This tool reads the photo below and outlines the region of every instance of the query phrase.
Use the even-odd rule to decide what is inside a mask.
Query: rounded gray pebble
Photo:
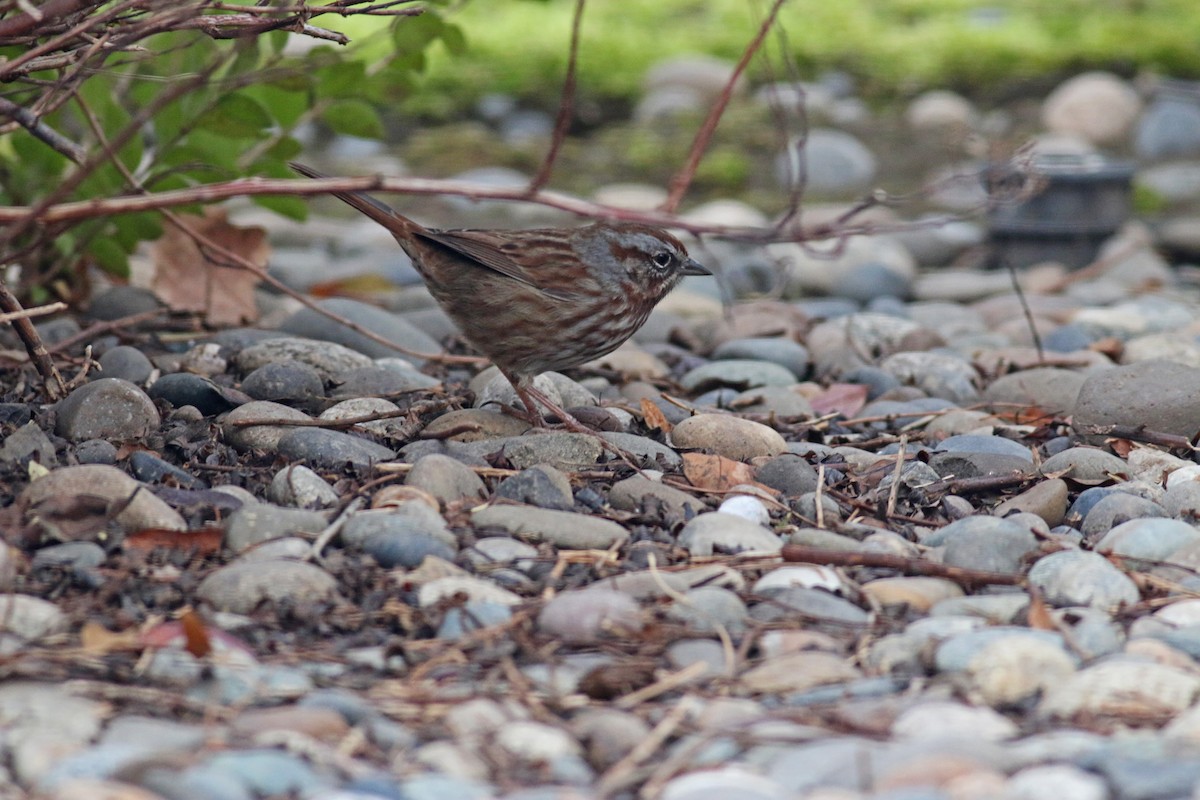
[[[711,356],[719,361],[734,359],[770,362],[788,369],[797,380],[801,379],[807,374],[810,363],[808,350],[801,344],[789,338],[782,337],[730,339],[717,346]]]
[[[150,377],[154,369],[153,365],[147,357],[137,348],[125,345],[119,345],[104,352],[98,360],[101,367],[101,376],[106,377],[123,379],[138,385],[144,384]]]
[[[444,504],[466,501],[477,501],[486,497],[486,488],[478,475],[463,463],[448,456],[437,454],[429,454],[417,460],[405,479],[405,484],[422,489]]]
[[[1079,389],[1073,423],[1076,430],[1086,434],[1093,426],[1124,425],[1145,428],[1152,431],[1191,437],[1196,431],[1196,421],[1200,416],[1200,369],[1171,361],[1151,359],[1092,373]]]
[[[595,642],[620,631],[637,632],[647,623],[637,602],[624,593],[602,589],[588,589],[560,593],[545,604],[537,618],[537,626],[543,633],[577,644]]]
[[[273,503],[307,509],[329,507],[337,504],[340,499],[333,487],[314,471],[303,465],[296,464],[283,468],[275,474],[267,491],[267,496]]]
[[[316,566],[304,562],[279,560],[235,562],[215,570],[202,581],[197,589],[197,596],[217,610],[243,614],[250,614],[263,602],[276,606],[328,602],[336,597],[336,580],[328,573]]]
[[[394,450],[344,432],[319,428],[301,427],[282,434],[275,447],[281,456],[297,461],[305,461],[318,467],[337,469],[348,464],[361,469],[369,467],[376,463],[393,460],[397,455]]]
[[[1087,447],[1075,447],[1055,454],[1045,461],[1041,467],[1043,474],[1066,473],[1062,476],[1079,483],[1096,484],[1108,482],[1115,476],[1127,476],[1130,471],[1128,465],[1118,457],[1104,451]]]
[[[747,608],[737,594],[726,589],[716,586],[695,588],[677,599],[667,612],[668,618],[683,625],[696,634],[714,634],[720,629],[733,636],[739,636],[746,628]]]
[[[695,368],[684,375],[680,382],[683,387],[690,392],[697,393],[717,387],[729,387],[740,390],[766,386],[791,386],[798,380],[790,369],[768,361],[737,359],[725,359]]]
[[[161,420],[159,413],[146,393],[128,381],[116,378],[100,378],[77,388],[57,405],[56,433],[68,440],[78,442],[91,439],[105,439],[117,441],[141,440],[160,426]]]
[[[1083,534],[1090,540],[1106,534],[1113,528],[1131,520],[1159,518],[1166,517],[1166,510],[1155,502],[1129,493],[1118,491],[1101,498],[1087,513],[1080,527]]]
[[[575,504],[569,480],[562,472],[546,465],[536,465],[507,478],[496,486],[496,495],[516,502],[554,510],[570,510]]]
[[[1067,550],[1048,555],[1040,559],[1029,571],[1028,581],[1043,593],[1047,601],[1056,606],[1084,606],[1108,610],[1137,603],[1140,595],[1136,584],[1101,555],[1089,551]]]
[[[245,504],[226,519],[225,545],[239,553],[257,544],[299,533],[316,534],[323,530],[328,523],[326,516],[320,512],[294,508],[286,508],[266,503]]]
[[[490,506],[474,510],[471,515],[472,524],[478,529],[498,528],[516,536],[537,541],[545,541],[564,549],[607,549],[627,539],[629,535],[623,526],[609,520],[572,513],[525,506]]]
[[[95,464],[110,465],[115,464],[118,452],[116,446],[107,440],[99,439],[90,439],[80,442],[75,448],[75,457],[80,464]]]
[[[243,379],[241,387],[244,392],[255,400],[280,402],[285,404],[307,402],[324,397],[324,381],[315,368],[307,364],[294,360],[284,360],[266,364],[254,370]]]
[[[782,539],[770,530],[741,517],[717,512],[701,514],[687,523],[678,536],[678,543],[693,556],[709,556],[717,554],[771,554],[779,552],[782,547]]]

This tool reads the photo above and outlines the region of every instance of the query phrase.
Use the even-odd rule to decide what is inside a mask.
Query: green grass
[[[930,86],[952,87],[978,96],[1024,81],[1043,81],[1088,68],[1110,68],[1129,74],[1139,70],[1153,70],[1181,77],[1200,77],[1200,3],[1190,0],[839,0],[789,0],[780,15],[788,52],[804,78],[833,67],[851,72],[869,97],[903,96]],[[440,117],[458,114],[486,92],[501,92],[553,108],[562,77],[574,3],[570,0],[473,0],[446,14],[464,30],[469,48],[464,55],[450,56],[436,47],[417,89],[406,102],[406,111]],[[660,59],[686,53],[707,53],[734,60],[754,33],[767,0],[591,0],[585,12],[579,68],[580,95],[585,101],[627,103],[636,97],[645,70]],[[770,67],[760,58],[750,72],[756,81],[785,77],[778,37],[769,42]],[[357,38],[369,32],[371,19],[351,20],[336,23]],[[379,36],[367,46],[377,54],[389,45]],[[1000,9],[999,17],[988,17],[986,9]],[[328,17],[317,22],[335,25]]]

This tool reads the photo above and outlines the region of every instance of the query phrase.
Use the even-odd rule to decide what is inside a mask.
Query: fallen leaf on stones
[[[1123,459],[1128,457],[1130,453],[1136,447],[1135,443],[1127,439],[1109,439],[1108,443],[1115,455]]]
[[[669,434],[673,427],[663,413],[653,402],[646,398],[643,398],[639,401],[644,422],[650,429],[657,429]]]
[[[1052,419],[1056,416],[1054,413],[1036,405],[1028,405],[1016,407],[1000,408],[993,411],[993,415],[998,418],[1019,425],[1036,425]]]
[[[80,639],[82,648],[85,652],[100,655],[121,651],[136,650],[140,649],[140,635],[136,629],[114,632],[96,622],[89,621],[84,624],[80,631]]]
[[[810,399],[810,403],[815,413],[821,416],[836,412],[847,418],[852,417],[860,411],[866,403],[868,394],[867,386],[863,384],[833,384],[825,391]]]
[[[1040,591],[1030,589],[1029,594],[1030,600],[1027,613],[1028,624],[1032,628],[1042,630],[1055,631],[1059,629],[1052,617],[1049,609]]]
[[[720,456],[700,453],[682,453],[684,475],[693,486],[700,489],[719,491],[725,491],[741,484],[750,484],[757,485],[754,480],[752,467],[744,463]]]
[[[186,643],[185,649],[196,658],[201,658],[209,654],[212,649],[211,641],[208,634],[206,626],[198,614],[189,609],[181,615],[180,620]]]
[[[173,310],[203,312],[208,323],[214,325],[235,325],[255,320],[258,315],[254,294],[259,277],[216,252],[202,247],[190,236],[171,224],[154,246],[155,273],[151,288],[158,297]],[[265,270],[269,254],[265,229],[237,227],[229,223],[223,210],[210,208],[202,215],[181,215],[184,222],[198,234]]]
[[[152,528],[132,533],[121,544],[127,552],[135,551],[145,553],[160,549],[175,552],[180,552],[201,556],[211,555],[219,551],[224,534],[221,528],[204,528],[191,531],[182,531]]]
[[[142,632],[140,640],[143,646],[155,648],[182,647],[191,653],[194,643],[189,640],[189,634],[183,621],[169,621],[150,627]],[[209,650],[236,651],[252,654],[253,650],[242,640],[229,633],[216,628],[210,628],[204,625],[205,643]]]

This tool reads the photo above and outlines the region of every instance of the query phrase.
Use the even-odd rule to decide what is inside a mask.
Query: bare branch
[[[52,224],[201,203],[210,203],[241,196],[274,195],[318,195],[332,192],[375,191],[407,194],[457,196],[475,200],[498,200],[531,203],[564,211],[581,217],[630,221],[750,242],[804,241],[904,231],[928,227],[926,222],[915,222],[844,224],[836,230],[780,231],[776,229],[696,223],[661,211],[639,211],[590,202],[562,192],[543,190],[531,195],[525,188],[502,187],[465,181],[417,178],[386,178],[379,175],[353,178],[328,178],[305,180],[249,178],[145,195],[73,201],[40,207],[0,207],[0,224],[26,221],[35,210],[39,224]]]
[[[30,111],[0,96],[0,114],[8,117],[13,120],[35,137],[73,162],[78,163],[84,160],[86,153],[84,149],[61,134],[45,123]]]
[[[774,0],[771,9],[761,25],[757,34],[744,51],[732,74],[695,137],[688,157],[683,167],[671,181],[668,199],[664,203],[662,207],[665,212],[672,213],[676,211],[694,176],[695,172],[713,134],[731,98],[735,86],[751,60],[762,44],[767,34],[773,25],[785,0]]]
[[[577,64],[582,18],[586,0],[577,0],[574,13],[566,76],[565,76],[559,108],[551,142],[545,157],[538,171],[529,184],[529,191],[532,195],[545,186],[549,179],[557,156],[570,124],[574,106]]]

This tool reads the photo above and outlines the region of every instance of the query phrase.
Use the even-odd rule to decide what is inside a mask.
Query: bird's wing
[[[548,276],[545,269],[530,270],[522,257],[535,252],[543,255],[561,252],[561,256],[543,260],[543,264],[560,267],[578,257],[561,238],[561,233],[556,236],[550,231],[547,236],[539,236],[540,231],[532,230],[517,231],[511,236],[504,231],[466,230],[427,230],[415,232],[420,237],[448,248],[476,262],[484,267],[528,286],[549,297],[565,300],[573,297],[572,291],[546,286]]]

